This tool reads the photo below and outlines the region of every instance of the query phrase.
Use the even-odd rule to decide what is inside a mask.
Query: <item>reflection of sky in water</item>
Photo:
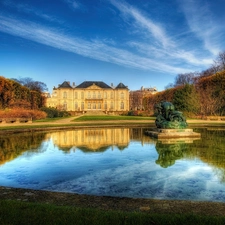
[[[158,159],[158,155],[153,144],[142,144],[139,142],[131,142],[125,150],[121,151],[116,147],[109,149],[105,152],[85,153],[77,149],[71,149],[69,153],[65,153],[54,146],[51,140],[43,143],[38,153],[25,152],[23,155],[10,162],[6,163],[0,167],[0,185],[36,189],[41,189],[66,192],[73,192],[83,194],[116,196],[146,198],[173,199],[207,200],[212,201],[225,201],[225,184],[221,183],[211,167],[197,159],[177,159],[174,165],[165,169],[154,163]]]

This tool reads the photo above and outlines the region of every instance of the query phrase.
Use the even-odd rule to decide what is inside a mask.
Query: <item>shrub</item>
[[[69,112],[60,110],[52,107],[42,107],[41,110],[46,113],[48,118],[64,117],[70,116],[71,114]]]
[[[127,115],[130,116],[138,116],[138,111],[129,111]]]
[[[2,110],[0,112],[0,118],[32,118],[34,120],[38,119],[42,119],[46,118],[47,114],[45,112],[38,110],[29,110],[21,108],[12,108],[14,109],[10,109]]]

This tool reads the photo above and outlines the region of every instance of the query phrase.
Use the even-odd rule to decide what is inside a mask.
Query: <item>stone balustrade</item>
[[[0,118],[0,124],[8,124],[13,123],[11,124],[18,123],[32,123],[32,118]]]

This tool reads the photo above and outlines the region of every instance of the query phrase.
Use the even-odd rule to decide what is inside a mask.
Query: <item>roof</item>
[[[123,83],[119,83],[116,88],[117,89],[128,89],[127,86],[126,87]]]
[[[78,88],[87,88],[93,85],[95,85],[101,88],[106,89],[111,89],[111,87],[103,82],[99,81],[86,81],[84,82],[79,85],[75,87]]]
[[[60,84],[58,88],[73,88],[70,86],[70,82],[66,81],[64,81],[61,85]]]

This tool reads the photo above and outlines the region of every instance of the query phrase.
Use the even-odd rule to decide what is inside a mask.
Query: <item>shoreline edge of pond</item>
[[[18,188],[6,187],[0,186],[0,192],[1,200],[15,200],[17,201],[34,203],[51,204],[58,206],[65,206],[81,208],[93,208],[107,211],[111,210],[115,211],[132,212],[142,212],[152,214],[152,213],[161,214],[191,214],[213,216],[225,216],[225,203],[221,202],[192,201],[186,200],[170,200],[150,199],[119,197],[101,196],[83,195],[72,193],[57,192],[49,191]]]

